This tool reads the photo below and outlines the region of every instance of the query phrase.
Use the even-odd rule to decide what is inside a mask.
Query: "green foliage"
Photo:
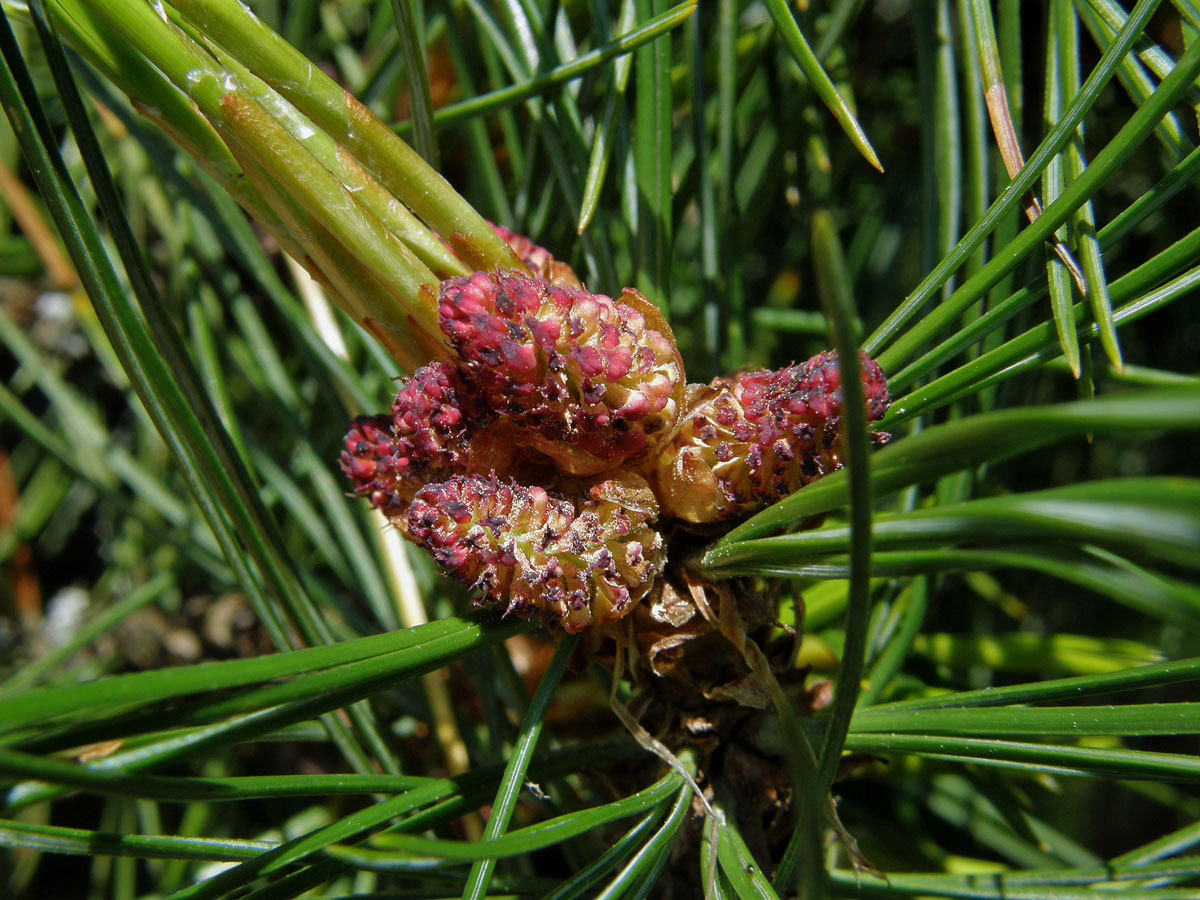
[[[255,20],[235,1],[4,0],[0,48],[2,194],[0,244],[6,384],[0,387],[0,554],[7,576],[0,606],[0,891],[18,897],[590,897],[699,896],[1186,897],[1198,891],[1200,629],[1197,328],[1187,306],[1200,281],[1200,229],[1195,228],[1200,13],[1191,2],[1084,0],[788,4],[778,0],[454,3],[254,2]],[[805,631],[797,659],[815,696],[834,677],[830,703],[803,716],[785,703],[748,721],[744,751],[788,774],[792,784],[736,788],[688,749],[674,771],[625,734],[606,704],[609,672],[567,673],[574,638],[557,647],[532,626],[467,611],[470,601],[345,495],[335,463],[346,421],[389,405],[398,359],[353,323],[363,310],[419,309],[422,289],[465,266],[427,233],[466,235],[469,264],[492,265],[505,258],[480,215],[532,236],[607,294],[633,283],[669,315],[693,382],[749,365],[782,365],[827,347],[868,349],[889,375],[891,444],[868,455],[863,416],[847,415],[847,466],[698,547],[689,571],[752,592],[778,587],[779,617]],[[286,249],[333,266],[358,307],[344,314],[245,217],[238,202]],[[1001,89],[1027,164],[1008,179],[987,116]],[[356,120],[343,86],[416,145],[418,154]],[[342,148],[391,172],[386,192],[357,177]],[[704,821],[682,770],[716,787]],[[272,115],[233,117],[230,96],[267,102]],[[1082,297],[1062,258],[1078,260]],[[513,659],[537,682],[530,698]]]

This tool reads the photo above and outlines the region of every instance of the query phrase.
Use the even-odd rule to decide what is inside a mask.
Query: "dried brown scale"
[[[503,606],[507,614],[559,623],[567,632],[577,632],[590,625],[610,624],[626,614],[647,594],[663,564],[661,535],[649,525],[650,515],[621,509],[615,502],[590,498],[572,500],[551,494],[539,487],[528,487],[482,475],[456,476],[418,491],[407,513],[407,534],[464,583],[481,590],[487,601]]]
[[[466,379],[474,385],[488,408],[507,417],[524,431],[535,448],[554,459],[562,471],[576,476],[603,472],[650,454],[675,423],[683,371],[672,339],[647,325],[644,315],[628,303],[512,272],[480,273],[443,282],[439,291],[440,323]]]
[[[665,513],[699,524],[748,514],[841,467],[841,385],[836,353],[824,352],[801,364],[776,371],[754,371],[732,378],[719,378],[706,388],[692,387],[687,412],[671,444],[656,461],[652,478]],[[889,407],[886,379],[876,363],[862,355],[862,377],[868,422],[878,421]],[[873,433],[875,444],[887,442],[887,434]]]

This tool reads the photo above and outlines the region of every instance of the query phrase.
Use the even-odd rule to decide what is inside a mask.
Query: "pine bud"
[[[692,522],[708,522],[748,514],[842,467],[840,372],[835,352],[824,352],[801,364],[776,371],[749,372],[733,378],[717,379],[709,387],[693,389],[681,427],[658,460],[654,473],[658,496],[665,512]],[[879,421],[890,403],[885,378],[877,363],[862,355],[862,375],[868,422]],[[888,434],[872,433],[875,445],[887,442]]]
[[[625,292],[622,301],[511,272],[479,273],[442,282],[439,292],[440,325],[459,361],[464,377],[477,389],[486,408],[510,418],[529,438],[531,445],[554,460],[562,471],[576,475],[596,474],[648,455],[673,427],[682,397],[683,367],[671,336],[646,324],[649,304],[634,291]]]
[[[621,508],[616,502],[588,497],[574,501],[551,494],[539,487],[528,487],[482,475],[455,476],[443,483],[428,485],[416,493],[407,516],[408,535],[465,584],[483,591],[487,601],[505,606],[505,613],[559,623],[569,632],[577,632],[591,624],[611,624],[628,613],[647,594],[663,564],[661,535],[648,524],[654,513]]]

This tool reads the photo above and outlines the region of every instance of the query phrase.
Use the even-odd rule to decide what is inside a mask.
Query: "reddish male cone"
[[[390,417],[356,419],[345,439],[341,465],[356,489],[434,559],[508,613],[559,624],[569,632],[612,623],[626,615],[650,592],[665,563],[664,538],[653,525],[660,514],[700,524],[745,516],[842,466],[842,390],[836,353],[827,352],[782,370],[753,372],[685,388],[682,362],[666,320],[635,291],[626,290],[619,301],[583,290],[543,248],[498,226],[495,230],[536,274],[484,271],[440,283],[437,299],[440,324],[453,360],[427,364],[402,383]],[[863,355],[861,372],[868,421],[879,421],[889,406],[886,379],[876,363]],[[889,436],[875,432],[877,445]]]
[[[734,378],[719,378],[706,388],[694,388],[681,427],[654,466],[652,480],[665,514],[700,523],[746,515],[842,467],[840,373],[835,352],[824,352],[801,364],[776,371],[753,371]],[[879,421],[890,404],[885,378],[876,362],[861,356],[868,422]],[[876,444],[887,442],[887,434],[873,433]]]
[[[635,292],[626,291],[621,301],[513,272],[479,273],[442,282],[439,293],[440,324],[460,365],[464,379],[475,387],[487,409],[515,423],[533,447],[553,459],[562,472],[590,476],[649,456],[673,428],[682,397],[683,367],[672,337],[648,324],[645,311],[650,305]]]
[[[588,497],[572,500],[551,494],[539,487],[527,487],[483,475],[456,476],[443,483],[425,486],[416,495],[407,514],[408,535],[462,582],[483,591],[488,602],[503,606],[506,614],[555,622],[573,634],[592,624],[606,625],[626,615],[649,591],[663,564],[661,535],[647,524],[654,516],[649,512],[621,508],[616,502]]]
[[[400,525],[414,494],[425,485],[471,470],[473,433],[492,418],[479,403],[472,389],[463,383],[454,365],[435,361],[418,369],[411,378],[403,380],[394,403],[391,417],[381,416],[357,418],[346,435],[341,461],[343,471],[353,481],[355,493],[366,497],[395,524]]]
[[[571,267],[567,264],[559,261],[545,248],[534,243],[530,238],[514,232],[503,226],[489,223],[494,232],[509,246],[531,273],[553,284],[565,285],[576,288],[582,288],[582,282]]]
[[[344,438],[344,448],[341,454],[341,468],[353,484],[354,493],[365,497],[389,519],[402,515],[412,494],[405,496],[406,491],[399,472],[391,417],[381,415],[356,418],[351,424]]]

